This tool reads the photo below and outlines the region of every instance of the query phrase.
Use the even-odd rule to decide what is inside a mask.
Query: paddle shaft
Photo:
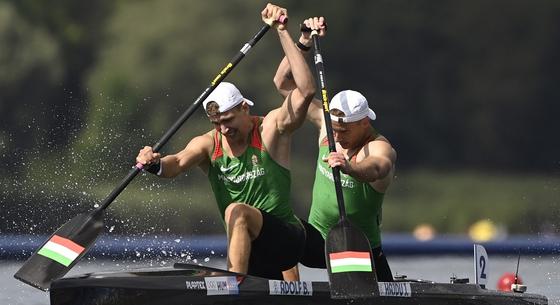
[[[321,89],[322,105],[325,125],[326,129],[329,148],[329,152],[336,152],[336,148],[329,109],[329,100],[326,88],[325,71],[321,52],[319,39],[317,31],[312,31],[311,34],[314,46],[314,60],[320,84]],[[342,186],[339,167],[333,167],[332,169],[336,195],[340,218],[342,220],[346,219],[345,205],[342,190]]]
[[[210,84],[193,103],[177,120],[153,146],[152,148],[154,152],[158,152],[178,130],[184,123],[195,111],[199,106],[222,81],[244,57],[248,52],[265,34],[269,30],[271,26],[266,23],[254,36],[253,38],[246,43],[232,59],[219,73],[211,82]],[[128,185],[137,175],[142,169],[144,165],[137,163],[115,189],[104,199],[102,203],[94,212],[95,213],[105,210]],[[282,18],[279,22],[285,23],[287,18]]]
[[[371,247],[366,235],[357,226],[353,225],[346,214],[342,190],[342,186],[339,167],[333,167],[332,169],[339,212],[339,222],[330,229],[325,240],[325,252],[331,298],[336,299],[347,299],[351,300],[369,298],[379,295],[379,289],[377,284],[377,280]],[[321,89],[322,105],[325,125],[329,147],[331,153],[336,151],[332,125],[329,108],[329,101],[326,87],[325,74],[319,39],[318,32],[314,30],[310,32],[314,46],[314,60]],[[369,254],[371,268],[359,269],[347,265],[348,269],[344,270],[333,268],[333,261],[337,256],[351,257],[357,253],[362,254]]]

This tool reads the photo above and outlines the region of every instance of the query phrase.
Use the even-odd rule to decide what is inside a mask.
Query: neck
[[[359,146],[360,148],[373,139],[377,137],[378,133],[377,132],[373,127],[369,126],[364,132],[359,143],[360,143]]]

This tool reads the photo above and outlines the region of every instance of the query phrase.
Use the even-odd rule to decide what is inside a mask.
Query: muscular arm
[[[213,146],[212,138],[208,133],[194,138],[189,142],[185,148],[176,154],[168,155],[160,159],[160,162],[163,169],[160,177],[172,178],[177,176],[183,172],[194,166],[200,166],[204,168],[205,162],[208,162],[209,155]]]
[[[284,57],[280,63],[274,77],[274,82],[278,92],[285,98],[287,97],[290,92],[296,88],[296,85],[291,71],[291,67],[286,57]],[[313,98],[307,110],[306,119],[315,125],[320,130],[323,121],[321,101],[315,98]]]
[[[278,67],[274,79],[274,83],[278,91],[283,97],[287,97],[289,93],[297,87],[292,72],[292,67],[287,57],[284,57]],[[311,122],[319,129],[321,129],[323,118],[321,102],[320,100],[313,98],[312,102],[309,105],[306,116],[307,120]],[[319,36],[322,37],[325,35],[325,25],[324,18],[319,18],[318,17],[306,19],[304,22],[308,27],[319,28]],[[311,43],[311,37],[307,34],[302,32],[302,34],[299,39],[299,42],[309,47]],[[297,48],[298,51],[303,54],[309,53],[312,51],[303,51]]]
[[[363,182],[372,182],[383,179],[390,174],[396,160],[396,153],[389,143],[384,141],[377,140],[371,142],[366,146],[362,150],[358,156],[362,155],[363,159],[354,163],[347,161],[341,153],[330,153],[328,160],[330,167],[341,166],[341,171]]]
[[[290,133],[301,126],[306,116],[307,110],[315,92],[314,80],[310,70],[303,56],[295,45],[287,30],[280,30],[279,28],[278,33],[282,47],[285,53],[285,59],[289,66],[292,67],[291,72],[293,79],[294,88],[286,94],[285,99],[279,110],[274,112],[276,124],[281,134],[285,132]]]
[[[291,68],[289,63],[287,57],[284,56],[280,63],[278,67],[275,75],[273,81],[278,91],[282,97],[286,98],[290,92],[296,88],[296,84],[295,83],[291,72]]]
[[[373,141],[363,148],[363,152],[365,155],[364,159],[351,165],[348,174],[361,181],[366,182],[371,182],[385,178],[390,174],[396,160],[396,153],[388,142],[377,140],[379,141]]]

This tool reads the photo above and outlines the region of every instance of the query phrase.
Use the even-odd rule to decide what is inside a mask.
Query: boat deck
[[[213,268],[177,263],[173,267],[140,269],[123,272],[94,273],[61,279],[53,282],[50,290],[51,305],[92,304],[102,305],[117,304],[121,305],[128,304],[140,305],[145,304],[169,305],[232,304],[257,305],[270,304],[311,305],[320,304],[324,305],[353,304],[428,304],[432,305],[445,304],[495,304],[499,305],[536,304],[547,304],[547,297],[526,293],[502,292],[484,289],[474,284],[433,283],[429,281],[413,280],[401,280],[394,282],[378,282],[380,295],[367,298],[347,300],[331,298],[328,282],[304,281],[288,282],[243,275]]]

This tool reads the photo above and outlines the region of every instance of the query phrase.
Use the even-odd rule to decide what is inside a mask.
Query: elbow
[[[283,78],[278,76],[279,75],[275,75],[273,79],[274,84],[277,90],[280,91],[282,90],[283,86]]]
[[[290,88],[290,85],[286,83],[286,81],[281,77],[277,77],[275,76],[273,80],[274,83],[278,93],[285,98],[294,88]]]
[[[308,84],[302,88],[300,90],[302,95],[307,102],[311,102],[311,101],[315,95],[316,91],[316,89],[315,85],[311,82],[312,83]]]

